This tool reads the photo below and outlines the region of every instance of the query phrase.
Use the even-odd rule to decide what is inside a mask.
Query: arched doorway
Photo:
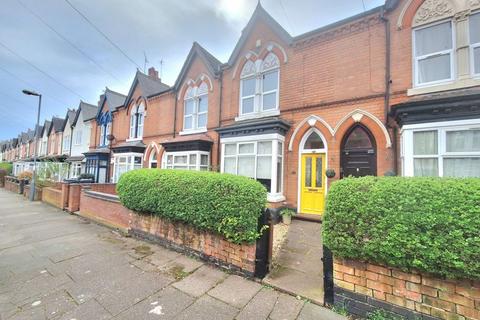
[[[149,160],[149,168],[157,168],[157,154],[155,150],[152,150],[151,153]]]
[[[342,141],[341,148],[341,177],[347,177],[349,176],[358,177],[370,175],[375,176],[377,175],[376,157],[376,141],[368,128],[361,124],[356,124],[347,131]]]
[[[298,209],[299,213],[310,214],[323,214],[325,207],[326,183],[325,173],[326,169],[327,153],[327,147],[324,138],[318,130],[314,129],[310,129],[304,136],[300,144],[299,197],[299,204]]]

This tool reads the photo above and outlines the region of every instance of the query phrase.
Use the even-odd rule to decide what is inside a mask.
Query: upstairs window
[[[63,139],[63,149],[64,151],[68,151],[70,148],[70,135],[66,135]]]
[[[453,80],[454,76],[453,63],[454,59],[453,42],[453,29],[451,20],[420,28],[414,30],[414,67],[415,85],[420,86],[439,83],[447,81]]]
[[[130,139],[141,139],[143,136],[144,119],[145,109],[143,104],[141,104],[134,108],[133,107],[132,113],[130,119]]]
[[[208,113],[208,88],[207,83],[203,82],[199,87],[191,87],[186,91],[184,99],[184,131],[192,131],[206,129],[207,125]]]
[[[75,137],[74,144],[77,145],[81,145],[82,141],[82,132],[81,130],[77,130],[75,133]]]
[[[107,113],[101,117],[100,124],[100,140],[99,145],[102,146],[108,146],[110,143],[107,136],[111,134],[111,114]]]
[[[470,32],[470,41],[472,60],[472,69],[474,75],[480,76],[480,12],[470,16],[470,24],[469,28]]]
[[[246,62],[241,73],[240,98],[240,115],[258,114],[274,110],[278,110],[279,104],[279,61],[276,55],[270,52],[263,61],[259,61],[256,63],[250,60]]]

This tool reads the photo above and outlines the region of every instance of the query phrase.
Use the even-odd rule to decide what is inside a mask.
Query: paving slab
[[[208,292],[209,295],[222,301],[238,308],[243,308],[253,297],[262,287],[259,283],[247,280],[241,277],[234,275],[229,275],[224,281]]]
[[[200,320],[229,320],[234,319],[239,310],[234,307],[209,296],[205,295],[199,299],[193,304],[181,313],[179,315],[176,319],[193,320],[191,319]]]
[[[300,312],[304,304],[304,301],[298,299],[292,296],[284,294],[280,294],[270,315],[270,320],[292,320],[296,319]]]
[[[270,288],[262,288],[250,301],[243,309],[236,318],[238,320],[249,320],[253,319],[260,320],[267,319],[272,311],[277,301],[279,294],[278,292]]]
[[[192,296],[196,297],[200,297],[220,282],[224,280],[227,275],[223,272],[210,266],[204,265],[188,276],[182,280],[173,284],[174,287]]]
[[[310,303],[305,303],[305,304],[300,313],[297,320],[316,320],[320,319],[325,320],[341,320],[346,319],[340,315],[329,309]]]
[[[100,305],[96,300],[92,299],[76,308],[76,309],[64,315],[59,319],[64,320],[73,320],[71,319],[80,320],[107,320],[112,318],[111,314]]]
[[[321,229],[322,225],[316,222],[310,222],[298,220],[293,220],[288,231],[285,242],[280,251],[275,267],[263,281],[264,283],[296,296],[301,296],[318,304],[323,305],[324,299],[323,260],[322,262],[323,252]]]
[[[124,320],[141,319],[145,320],[156,319],[173,319],[181,312],[191,305],[196,299],[181,291],[171,287],[168,287],[145,300],[137,304],[115,317],[115,320]]]

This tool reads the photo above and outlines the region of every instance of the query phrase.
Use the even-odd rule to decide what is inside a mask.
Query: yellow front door
[[[301,175],[300,206],[300,213],[315,214],[323,214],[325,206],[325,154],[303,154],[301,161]]]

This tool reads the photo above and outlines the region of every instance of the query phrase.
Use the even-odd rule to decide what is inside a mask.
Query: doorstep
[[[299,213],[295,215],[294,214],[293,219],[295,219],[312,222],[322,223],[322,221],[323,215],[315,214],[313,214]]]

